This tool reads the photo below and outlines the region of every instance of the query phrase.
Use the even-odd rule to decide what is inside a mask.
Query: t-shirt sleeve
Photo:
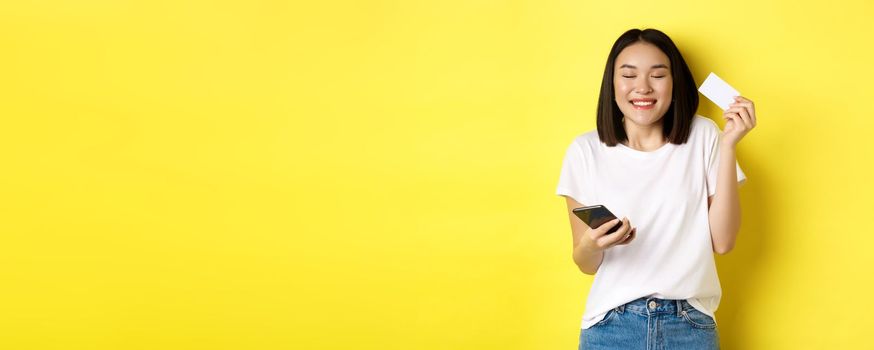
[[[584,159],[583,151],[575,140],[568,147],[564,157],[557,187],[556,194],[570,197],[581,204],[592,205],[588,201],[589,197],[584,188],[585,181],[584,177],[587,165]]]
[[[719,139],[718,128],[715,133],[710,137],[709,144],[709,149],[707,153],[707,164],[706,168],[707,174],[706,178],[708,197],[713,196],[716,192],[717,178],[719,159],[719,145],[720,147]],[[747,177],[736,160],[736,168],[738,184],[741,185],[745,183]]]

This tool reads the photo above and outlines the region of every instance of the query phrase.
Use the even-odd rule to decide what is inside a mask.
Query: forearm
[[[586,246],[582,243],[573,248],[573,259],[581,271],[586,274],[593,275],[598,269],[603,258],[603,251],[598,251]]]
[[[721,145],[717,175],[716,193],[709,209],[709,220],[713,245],[713,250],[719,254],[724,254],[730,251],[734,246],[740,226],[741,212],[738,191],[736,167],[736,152],[735,147],[728,145]]]

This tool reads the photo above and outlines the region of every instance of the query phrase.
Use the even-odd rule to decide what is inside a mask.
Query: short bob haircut
[[[603,77],[597,110],[597,128],[599,137],[602,142],[611,147],[628,139],[622,121],[623,115],[615,101],[615,95],[613,79],[615,61],[621,51],[630,45],[639,42],[644,42],[652,44],[659,48],[670,60],[670,70],[673,82],[672,101],[662,120],[664,134],[670,143],[681,144],[686,142],[691,131],[691,125],[699,103],[698,95],[695,81],[688,67],[679,50],[670,38],[664,33],[655,29],[631,29],[622,34],[615,42],[608,57]]]

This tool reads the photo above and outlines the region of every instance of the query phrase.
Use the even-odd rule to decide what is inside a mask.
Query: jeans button
[[[651,310],[652,310],[656,309],[657,305],[658,304],[654,301],[650,301],[648,305]]]

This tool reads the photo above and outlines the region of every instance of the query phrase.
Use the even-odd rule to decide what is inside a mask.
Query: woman
[[[736,160],[736,145],[756,124],[753,102],[739,95],[724,115],[726,123],[722,132],[713,121],[696,114],[698,99],[696,84],[678,49],[667,35],[655,29],[625,31],[617,40],[608,57],[598,104],[597,129],[577,136],[566,150],[556,194],[565,196],[573,234],[573,259],[583,273],[595,275],[581,324],[579,349],[719,349],[719,340],[714,315],[721,297],[721,289],[716,271],[713,253],[725,254],[733,248],[740,225],[739,185],[745,181],[745,175]],[[600,203],[621,218],[592,230],[573,214],[571,209]],[[614,225],[621,225],[617,232],[606,234]]]

